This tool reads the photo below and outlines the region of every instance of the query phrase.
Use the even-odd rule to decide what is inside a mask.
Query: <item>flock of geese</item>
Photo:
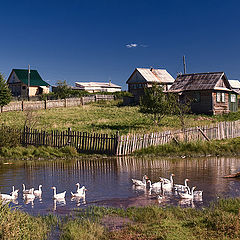
[[[174,184],[173,177],[176,175],[172,174],[171,174],[169,179],[160,177],[160,178],[159,182],[152,183],[150,179],[145,174],[142,179],[143,180],[132,179],[133,186],[142,188],[147,189],[148,189],[152,192],[155,192],[157,195],[157,199],[160,200],[164,198],[164,193],[166,192],[170,192],[181,199],[190,200],[202,201],[203,191],[196,191],[196,186],[195,186],[191,188],[188,186],[189,179],[185,179],[184,184]]]
[[[183,200],[190,201],[188,200],[195,201],[202,201],[203,191],[196,191],[195,186],[191,188],[188,185],[189,179],[185,179],[184,184],[174,184],[173,177],[176,175],[171,174],[169,179],[160,177],[158,182],[152,183],[146,174],[143,176],[142,180],[132,179],[132,183],[134,187],[143,190],[148,190],[155,193],[158,201],[161,202],[167,195],[167,193],[173,194],[177,197]],[[30,201],[33,207],[33,202],[35,198],[39,198],[41,201],[42,195],[42,185],[39,185],[38,189],[31,188],[27,190],[24,184],[22,184],[22,191],[23,199],[27,205]],[[81,205],[80,204],[80,200],[85,204],[85,197],[87,189],[83,185],[81,188],[79,183],[76,183],[77,188],[75,193],[71,192],[71,200],[78,202],[77,206]],[[19,189],[15,189],[13,185],[11,194],[6,194],[0,193],[0,198],[3,203],[12,202],[17,204],[17,199],[19,196]],[[54,186],[50,188],[53,190],[54,210],[56,210],[56,203],[66,204],[65,198],[66,196],[66,191],[57,194],[57,190]]]
[[[34,199],[37,198],[42,199],[42,185],[39,185],[38,189],[31,188],[27,190],[25,184],[22,184],[22,189],[23,199],[24,199],[26,203],[30,202],[33,204]],[[17,199],[19,195],[19,189],[15,189],[14,185],[13,187],[12,185],[12,192],[9,193],[11,194],[6,194],[0,193],[0,198],[4,204],[5,203],[10,202],[17,203]],[[84,202],[86,193],[87,190],[85,186],[80,187],[80,183],[76,183],[77,188],[75,193],[71,192],[71,200],[76,200],[78,203],[81,198]],[[58,194],[55,186],[51,187],[53,191],[53,195],[54,203],[58,202],[62,203],[66,203],[65,201],[66,191],[59,193]]]

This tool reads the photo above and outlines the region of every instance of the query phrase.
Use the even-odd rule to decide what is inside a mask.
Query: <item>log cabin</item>
[[[238,93],[232,89],[230,84],[224,72],[210,72],[206,73],[202,73],[184,74],[178,75],[175,81],[169,90],[171,92],[179,94],[180,101],[185,102],[190,99],[190,104],[192,113],[203,114],[209,114],[213,115],[225,113],[234,112],[238,110],[237,95]]]

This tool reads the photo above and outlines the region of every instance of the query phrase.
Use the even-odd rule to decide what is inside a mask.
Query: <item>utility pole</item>
[[[184,74],[186,74],[186,68],[185,55],[183,57],[183,62],[184,70]]]
[[[28,65],[28,93],[27,91],[28,97],[28,101],[30,98],[30,65]]]

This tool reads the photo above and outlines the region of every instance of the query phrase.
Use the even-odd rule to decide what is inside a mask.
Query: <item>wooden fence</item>
[[[105,154],[114,155],[116,151],[118,135],[99,134],[75,131],[71,131],[71,129],[64,131],[59,131],[57,130],[49,132],[36,130],[26,127],[25,127],[22,134],[22,138],[21,143],[26,146],[26,145],[43,146],[49,146],[59,148],[70,146],[76,148],[78,152],[82,152],[97,153]]]
[[[209,141],[215,139],[223,139],[240,137],[240,120],[232,122],[222,122],[210,125],[211,126],[206,126],[189,128],[184,131],[180,130],[174,131],[168,131],[156,133],[146,134],[133,134],[125,136],[119,136],[118,143],[116,151],[116,155],[120,156],[123,155],[128,155],[134,152],[134,151],[153,146],[166,144],[175,141],[176,143],[183,142],[205,141]]]
[[[66,131],[59,131],[57,130],[49,132],[33,129],[26,127],[22,131],[18,132],[20,136],[19,140],[24,147],[28,145],[41,146],[50,146],[58,148],[69,146],[76,148],[78,152],[83,152],[96,153],[121,156],[124,155],[128,155],[138,150],[152,146],[161,145],[174,141],[177,143],[182,142],[209,141],[215,139],[223,139],[240,137],[240,120],[232,122],[222,122],[206,126],[189,128],[184,131],[180,130],[174,131],[169,131],[147,134],[132,134],[119,136],[118,133],[113,135],[92,133],[73,131],[69,129]]]
[[[45,109],[56,108],[71,107],[84,105],[91,102],[103,101],[107,101],[114,100],[114,95],[89,95],[91,96],[87,96],[79,98],[71,98],[54,100],[34,101],[19,101],[11,102],[7,105],[4,106],[0,108],[1,112],[17,111],[36,110]]]

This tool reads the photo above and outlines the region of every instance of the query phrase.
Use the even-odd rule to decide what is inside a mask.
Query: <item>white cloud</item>
[[[129,48],[135,48],[139,45],[136,43],[130,43],[132,44],[127,44],[126,47]]]
[[[124,45],[128,48],[132,48],[141,47],[145,48],[149,46],[144,44],[131,43],[126,45]]]

